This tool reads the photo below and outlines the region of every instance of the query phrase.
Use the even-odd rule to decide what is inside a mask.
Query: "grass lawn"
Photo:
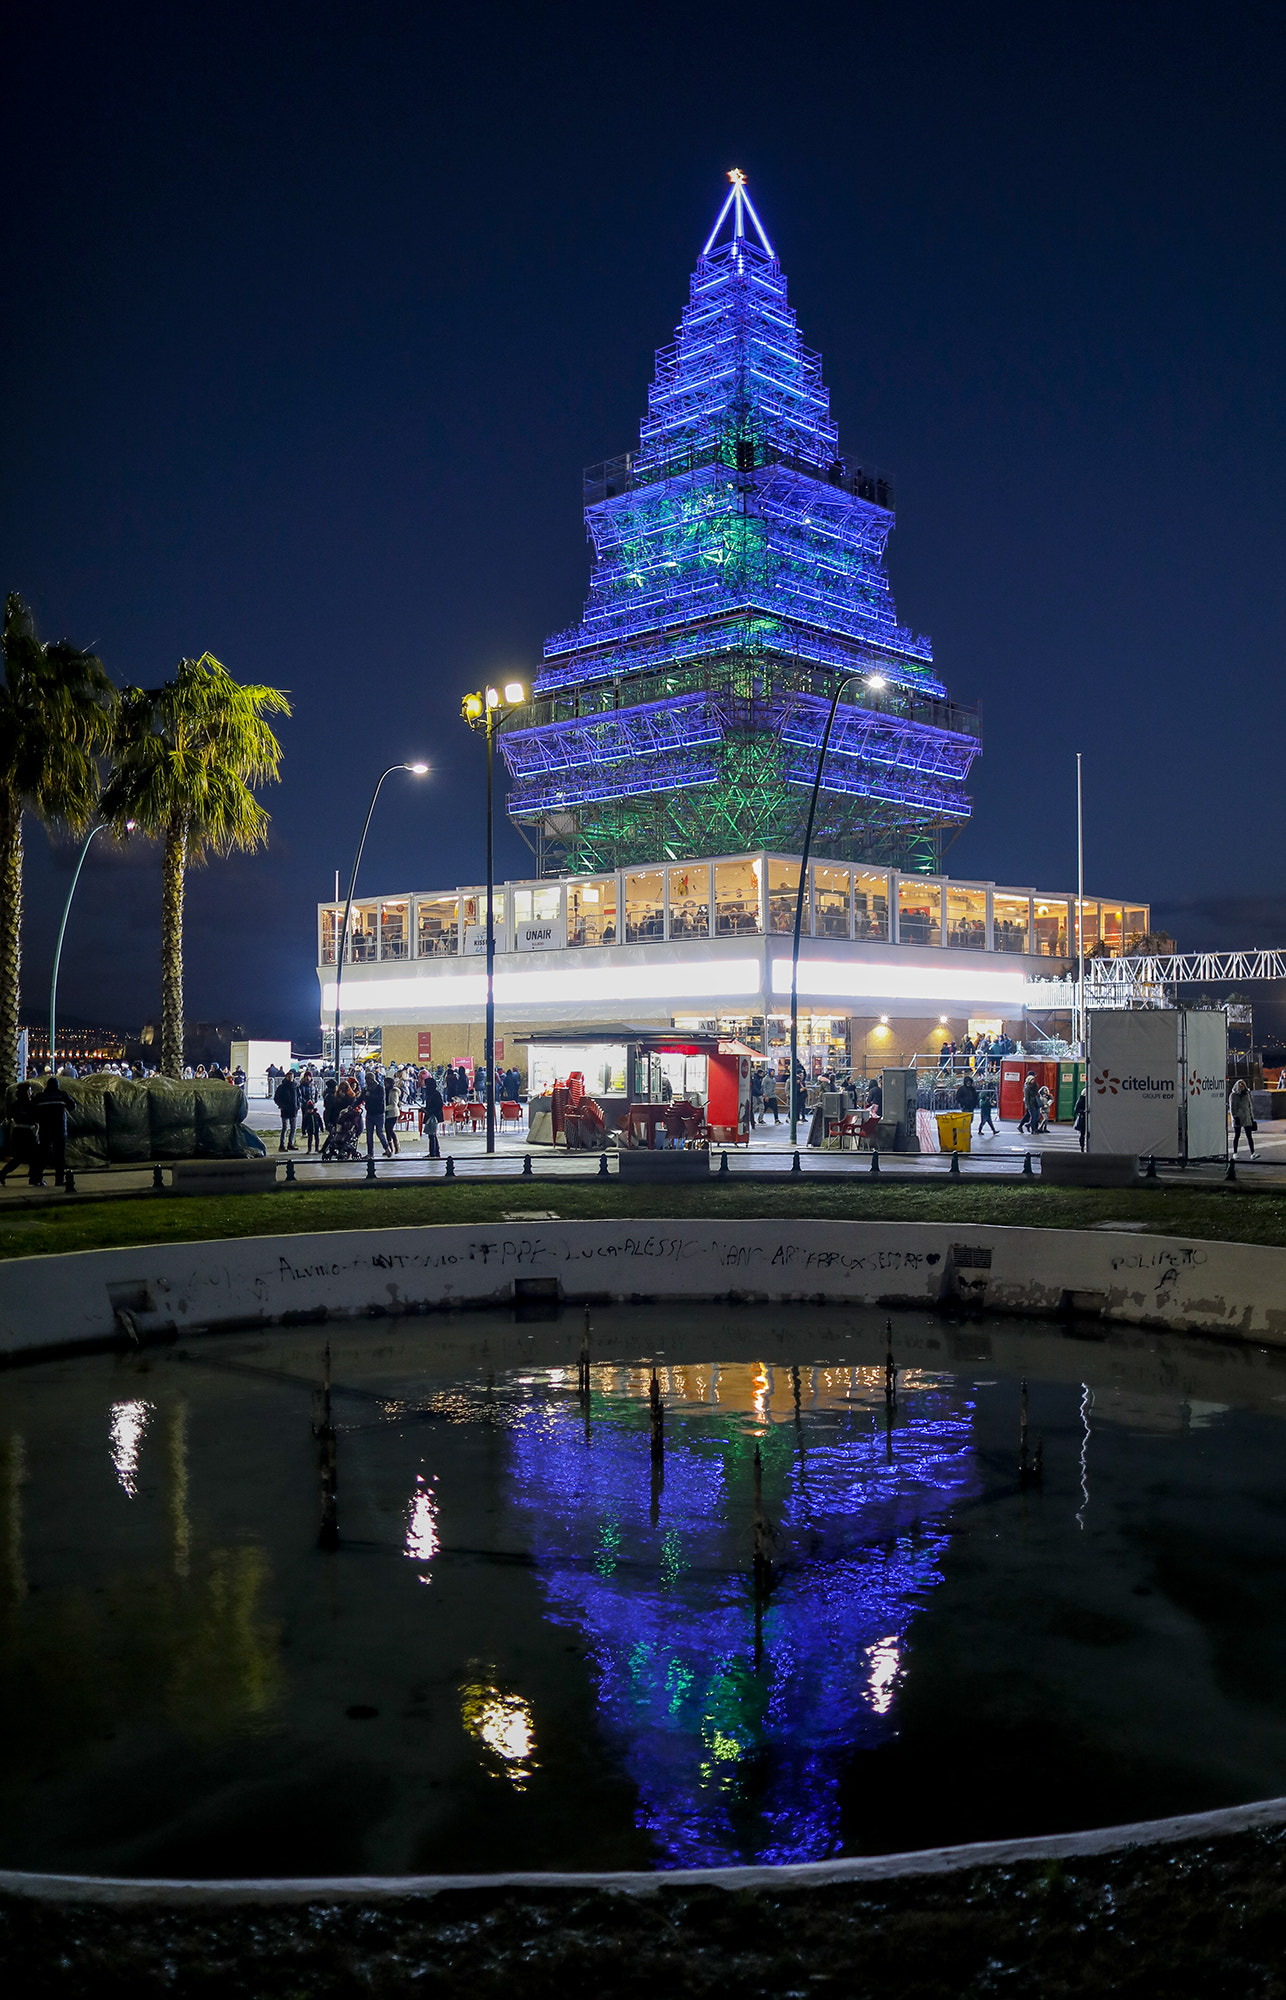
[[[151,1196],[0,1214],[0,1256],[9,1257],[162,1242],[210,1240],[249,1235],[499,1221],[527,1209],[550,1211],[565,1219],[668,1217],[724,1219],[782,1218],[927,1221],[1077,1229],[1108,1221],[1143,1221],[1159,1233],[1286,1246],[1286,1190],[1170,1186],[1124,1191],[1067,1189],[1028,1184],[879,1186],[865,1178],[846,1182],[739,1185],[735,1179],[706,1186],[623,1186],[611,1179],[355,1185],[311,1189],[281,1186],[276,1192],[230,1196]]]

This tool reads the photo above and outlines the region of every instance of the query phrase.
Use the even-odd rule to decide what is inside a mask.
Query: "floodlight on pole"
[[[426,761],[396,763],[386,768],[377,781],[373,791],[355,856],[343,917],[336,948],[335,1029],[334,1059],[336,1085],[339,1081],[341,1065],[341,984],[348,932],[357,879],[365,841],[379,792],[385,779],[395,771],[402,770],[418,777],[428,774],[429,768]]]
[[[90,829],[82,845],[64,907],[58,933],[51,977],[49,1016],[49,1062],[51,1075],[56,1074],[56,1003],[57,985],[62,945],[73,899],[80,875],[92,841],[105,828],[106,822],[100,821]],[[125,822],[125,831],[128,835],[135,830],[136,822],[131,819]]]
[[[844,690],[851,682],[865,678],[860,671],[851,671],[840,676],[836,683],[821,741],[811,795],[800,867],[793,937],[791,970],[790,1085],[790,1141],[792,1148],[797,1144],[798,1116],[798,967],[803,905],[807,888],[811,843],[826,754],[839,703]]]
[[[466,694],[462,701],[462,717],[474,730],[485,734],[486,746],[486,981],[484,1047],[484,1062],[486,1074],[486,1153],[495,1152],[494,894],[493,821],[493,774],[495,726],[505,713],[529,700],[528,684],[516,679],[505,682],[503,696],[495,686],[487,686],[484,691]]]

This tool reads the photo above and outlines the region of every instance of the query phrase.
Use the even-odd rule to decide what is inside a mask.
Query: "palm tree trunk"
[[[18,1081],[18,1061],[22,908],[22,818],[20,800],[6,788],[0,792],[0,1107],[5,1092]]]
[[[178,814],[170,821],[165,834],[163,862],[162,937],[161,941],[162,971],[161,1069],[168,1078],[180,1079],[183,1071],[183,920],[187,832],[186,815]]]

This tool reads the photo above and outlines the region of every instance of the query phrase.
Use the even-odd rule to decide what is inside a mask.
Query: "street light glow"
[[[519,681],[513,681],[505,684],[504,695],[506,701],[512,703],[522,703],[526,701],[527,697],[525,685]]]
[[[500,696],[497,689],[489,686],[486,690],[486,707],[492,711],[500,705]]]
[[[878,673],[867,676],[867,687],[874,691],[882,691],[887,685],[886,678]]]
[[[406,765],[404,768],[413,774],[419,776],[424,775],[428,773],[429,767],[427,763],[422,761],[418,761]]]

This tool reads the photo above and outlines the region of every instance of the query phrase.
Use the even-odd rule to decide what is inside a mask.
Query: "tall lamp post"
[[[811,842],[826,753],[839,702],[845,687],[853,681],[863,679],[874,692],[886,686],[883,677],[855,671],[843,674],[836,684],[822,738],[811,796],[800,870],[792,948],[790,1056],[790,1142],[793,1149],[797,1144],[798,1118],[798,964],[804,900],[807,889]]]
[[[81,871],[94,838],[106,828],[107,823],[100,821],[91,828],[82,845],[64,907],[58,933],[51,979],[49,1014],[49,1054],[51,1075],[56,1074],[56,1000],[58,975],[63,941],[73,899]],[[133,832],[136,823],[132,820],[126,822],[126,833]]]
[[[341,982],[349,924],[357,879],[365,841],[379,792],[385,779],[395,771],[403,770],[419,777],[427,774],[429,767],[426,762],[418,761],[413,763],[399,763],[389,767],[381,774],[374,789],[356,852],[336,953],[335,1051],[335,1076],[337,1086],[340,1076]]]
[[[466,695],[462,703],[462,716],[476,732],[486,734],[486,985],[484,1044],[484,1060],[487,1080],[486,1103],[486,1153],[495,1154],[494,955],[493,810],[493,750],[496,725],[505,715],[528,700],[527,686],[519,680],[505,683],[503,694],[494,686]]]

